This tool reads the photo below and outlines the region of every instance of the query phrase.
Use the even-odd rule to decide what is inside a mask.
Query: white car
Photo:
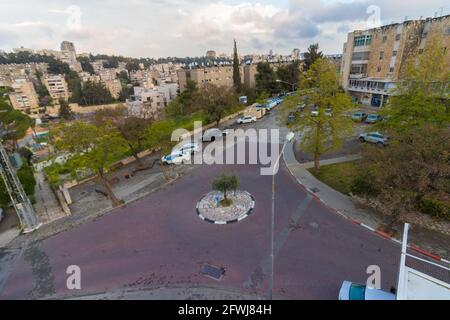
[[[311,116],[316,116],[314,117],[319,116],[319,112],[318,108],[314,108],[311,112]]]
[[[228,131],[226,130],[223,131],[217,128],[212,128],[207,130],[203,133],[202,140],[203,141],[211,141],[211,142],[223,137],[224,136],[226,136]]]
[[[256,122],[257,120],[256,116],[244,115],[246,116],[243,116],[238,119],[237,119],[236,123],[239,124],[249,123]]]
[[[349,281],[344,281],[339,292],[339,300],[396,300],[396,296],[394,294],[386,292],[382,290],[369,287],[359,284],[353,283]]]
[[[189,153],[184,153],[180,151],[174,151],[169,155],[163,156],[161,159],[162,164],[185,164],[190,162],[191,160],[191,154]]]
[[[179,149],[176,151],[179,151],[183,153],[193,154],[199,152],[200,150],[199,145],[195,143],[188,143],[184,145]]]

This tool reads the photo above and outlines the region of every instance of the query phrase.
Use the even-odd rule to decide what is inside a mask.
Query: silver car
[[[367,142],[385,146],[388,144],[389,137],[386,136],[378,132],[368,132],[370,133],[366,133],[360,134],[359,139],[362,142]]]

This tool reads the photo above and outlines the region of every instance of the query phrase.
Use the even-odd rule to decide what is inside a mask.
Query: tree
[[[145,136],[145,143],[148,148],[156,149],[160,150],[163,155],[170,152],[172,148],[171,135],[173,131],[176,127],[174,121],[170,120],[161,120],[163,121],[158,121],[152,124],[146,129]],[[161,169],[164,176],[167,181],[171,179],[165,170],[163,165],[161,165]]]
[[[240,71],[240,63],[237,50],[236,40],[234,40],[234,46],[233,65],[233,81],[235,92],[240,93],[242,90],[242,85]]]
[[[70,102],[75,103],[81,104],[83,99],[83,90],[81,82],[81,80],[79,77],[78,73],[74,71],[70,71],[65,77],[66,83],[67,81],[69,91],[71,92],[71,96],[69,99]]]
[[[93,74],[95,73],[94,69],[90,61],[90,58],[88,57],[77,57],[77,59],[80,63],[83,71],[88,73]]]
[[[321,51],[319,51],[319,47],[318,43],[314,44],[311,44],[308,49],[308,50],[304,55],[304,71],[308,71],[310,67],[314,64],[317,59],[323,58],[323,55]]]
[[[229,88],[223,87],[219,87],[215,85],[211,84],[205,84],[201,89],[200,93],[197,97],[197,104],[206,115],[210,122],[216,122],[217,125],[219,125],[221,118],[228,113],[237,105],[237,97],[233,90]]]
[[[293,125],[293,129],[301,132],[302,136],[301,145],[304,150],[312,154],[314,159],[314,168],[317,173],[320,168],[320,158],[326,152],[339,149],[342,145],[345,139],[352,131],[352,123],[350,118],[343,114],[347,112],[352,108],[351,98],[343,92],[340,86],[335,67],[331,62],[326,59],[318,59],[311,67],[308,71],[306,77],[301,83],[301,93],[307,93],[309,102],[318,110],[318,115],[314,115],[308,111],[304,111],[301,116],[297,117]],[[288,111],[292,112],[298,104],[303,103],[302,97],[298,96],[294,96],[287,99],[283,108]],[[328,108],[332,108],[332,116],[325,114]]]
[[[133,156],[141,167],[143,166],[142,162],[138,155],[138,153],[144,150],[146,138],[145,136],[146,130],[152,122],[148,119],[144,119],[136,117],[128,117],[126,114],[126,109],[123,105],[114,109],[101,109],[96,112],[94,116],[94,123],[99,126],[104,126],[108,124],[112,125],[119,133],[128,145]]]
[[[23,187],[25,192],[29,197],[33,198],[35,191],[36,182],[32,168],[28,164],[23,164],[21,168],[17,171],[17,175]],[[7,191],[6,186],[2,177],[0,175],[0,207],[5,208],[10,204],[11,200]]]
[[[114,100],[110,92],[103,84],[90,81],[84,83],[82,90],[82,94],[83,96],[81,101],[81,105],[90,105],[105,104],[113,102]]]
[[[65,120],[72,120],[74,115],[68,103],[63,99],[59,99],[59,107],[60,105],[59,112],[59,117]]]
[[[296,60],[285,66],[283,65],[278,68],[276,73],[278,77],[278,79],[282,81],[281,83],[281,87],[282,87],[284,91],[295,91],[295,87],[297,87],[300,79],[300,61]]]
[[[27,131],[30,127],[31,123],[31,118],[23,113],[19,111],[14,109],[0,96],[0,122],[3,133],[2,139],[7,141],[11,141],[15,150],[17,147],[17,141],[25,136]]]
[[[267,92],[271,95],[279,92],[279,83],[275,80],[277,80],[277,76],[270,64],[267,62],[261,62],[257,64],[257,73],[255,77],[256,85],[256,90],[258,94],[263,92]]]
[[[56,140],[56,149],[62,151],[68,152],[74,156],[69,160],[71,164],[79,168],[87,168],[93,171],[97,175],[104,187],[106,192],[114,207],[122,203],[115,195],[106,176],[106,172],[111,164],[125,155],[129,150],[126,142],[112,125],[108,123],[102,126],[97,126],[93,124],[77,121],[68,125],[61,126],[58,131],[53,133],[58,137]]]
[[[231,201],[228,199],[227,194],[228,191],[235,191],[238,187],[239,184],[238,179],[235,175],[230,176],[228,175],[222,174],[213,180],[212,185],[212,189],[215,190],[222,192],[224,196],[224,198],[221,202],[222,206],[227,206],[231,205]]]

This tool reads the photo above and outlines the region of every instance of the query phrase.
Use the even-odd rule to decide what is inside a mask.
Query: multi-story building
[[[17,79],[13,81],[11,86],[14,90],[14,92],[10,93],[9,96],[12,105],[14,109],[21,111],[32,116],[37,116],[39,113],[39,102],[38,97],[32,82],[25,79]]]
[[[69,92],[67,83],[63,75],[48,75],[44,77],[43,82],[53,100],[57,101],[60,99],[64,99],[62,100],[68,101],[69,97]]]
[[[109,80],[103,81],[104,84],[111,94],[113,98],[118,99],[121,91],[122,90],[122,86],[120,80],[116,79],[113,79]]]
[[[214,58],[212,59],[216,58],[216,52],[213,50],[208,50],[206,53],[206,57],[209,58]]]
[[[48,65],[45,63],[28,63],[26,64],[0,64],[0,86],[11,86],[13,82],[17,79],[36,79],[36,70],[43,74],[47,72]]]
[[[72,70],[79,72],[83,71],[82,70],[81,64],[77,61],[77,56],[74,44],[72,42],[64,41],[61,44],[61,61],[67,63]]]
[[[396,83],[404,78],[408,61],[413,57],[421,54],[427,45],[428,39],[435,36],[440,40],[446,54],[445,58],[450,61],[450,43],[450,15],[440,17],[417,20],[411,20],[362,31],[349,32],[347,41],[344,45],[343,56],[341,66],[341,78],[344,89],[351,94],[354,100],[364,104],[375,106],[383,106],[391,95],[395,94]]]
[[[215,66],[213,67],[204,67],[188,69],[181,69],[177,71],[179,85],[180,87],[180,91],[183,92],[189,79],[195,82],[200,86],[204,84],[209,83],[220,86],[231,88],[233,85],[233,66]],[[244,67],[240,66],[241,79],[245,78],[244,77],[243,72],[243,68]]]
[[[151,89],[140,87],[134,87],[134,93],[126,102],[129,115],[130,115],[142,118],[158,118],[165,106],[176,97],[178,89],[178,84],[163,84],[163,85],[155,87]]]

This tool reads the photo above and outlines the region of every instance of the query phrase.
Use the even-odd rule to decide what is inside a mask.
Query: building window
[[[362,46],[366,46],[370,45],[372,40],[372,36],[370,35],[366,35],[368,36],[359,36],[355,37],[354,41],[354,45],[355,47]]]
[[[401,34],[396,34],[395,40],[398,41],[400,40]]]
[[[394,67],[390,67],[390,68],[389,72],[392,73],[394,72]]]
[[[380,60],[383,60],[384,58],[384,51],[381,51],[380,54]]]
[[[384,44],[387,40],[387,35],[384,35],[383,38],[382,42],[383,41]]]
[[[381,72],[381,66],[378,66],[377,68],[377,72]]]
[[[394,50],[392,54],[393,57],[396,57],[397,55],[397,51]]]

